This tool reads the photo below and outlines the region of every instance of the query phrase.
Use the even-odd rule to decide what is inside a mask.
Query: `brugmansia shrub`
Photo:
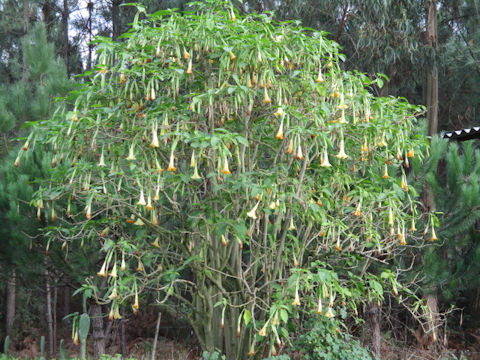
[[[83,87],[72,93],[75,104],[73,111],[60,106],[52,120],[38,125],[31,138],[32,148],[48,146],[51,150],[52,174],[37,192],[32,204],[67,202],[67,207],[55,209],[63,225],[56,228],[58,241],[67,250],[73,241],[89,247],[100,246],[105,259],[99,265],[98,278],[107,278],[108,291],[94,291],[100,301],[111,304],[110,319],[119,318],[119,306],[129,304],[134,312],[141,311],[141,294],[154,289],[160,303],[169,302],[188,318],[203,349],[210,352],[220,348],[229,359],[243,359],[249,356],[275,355],[287,341],[300,312],[333,318],[339,314],[357,316],[357,305],[365,301],[381,301],[384,291],[403,292],[391,270],[370,272],[370,264],[379,258],[387,265],[411,235],[408,229],[416,216],[414,197],[409,190],[403,170],[409,159],[422,153],[426,140],[411,134],[419,109],[398,98],[376,98],[367,91],[373,83],[381,85],[381,79],[370,80],[364,74],[341,71],[338,44],[325,39],[322,33],[290,23],[275,23],[269,15],[250,15],[242,19],[228,2],[193,3],[190,12],[161,11],[149,16],[140,8],[131,30],[117,43],[105,38],[97,38],[98,64]],[[93,288],[98,284],[89,277],[86,282]]]

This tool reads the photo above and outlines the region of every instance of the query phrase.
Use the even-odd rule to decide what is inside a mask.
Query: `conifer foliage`
[[[447,140],[435,138],[431,147],[431,154],[425,164],[421,167],[414,163],[414,173],[417,178],[418,184],[427,183],[439,220],[438,237],[439,241],[424,251],[424,266],[422,270],[425,276],[424,288],[426,292],[435,292],[448,308],[452,300],[462,303],[469,298],[472,290],[477,289],[479,284],[478,273],[478,265],[480,249],[478,230],[478,222],[480,218],[480,151],[472,140],[459,144],[455,142],[448,143]]]

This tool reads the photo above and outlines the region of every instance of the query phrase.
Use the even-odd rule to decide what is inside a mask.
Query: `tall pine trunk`
[[[46,301],[46,311],[47,333],[47,358],[51,357],[53,356],[54,348],[53,343],[54,345],[54,338],[52,308],[52,294],[50,281],[50,277],[48,267],[48,258],[46,255],[44,259],[45,273],[45,279]]]
[[[12,339],[14,323],[15,314],[16,310],[16,270],[17,269],[13,268],[7,282],[6,297],[6,307],[5,322],[6,336],[10,336],[10,339]],[[12,340],[9,341],[12,343]]]
[[[431,64],[430,69],[427,74],[427,79],[426,100],[428,124],[428,136],[434,136],[438,131],[438,71],[436,59],[437,40],[438,36],[437,15],[437,0],[426,0],[427,12],[427,21],[426,26],[427,44],[431,50]],[[435,344],[437,341],[436,330],[439,321],[438,316],[438,302],[436,290],[434,289],[429,293],[424,295],[424,299],[426,303],[429,320],[427,324],[427,333],[430,339],[425,342]],[[427,187],[424,191],[424,197],[423,202],[428,210],[433,211],[435,207],[434,201]]]
[[[381,329],[380,325],[381,317],[381,309],[375,301],[371,301],[368,306],[368,318],[369,328],[371,336],[371,347],[373,352],[376,356],[380,358],[381,352]]]
[[[68,23],[69,13],[68,0],[64,0],[63,2],[62,21],[62,34],[63,40],[62,38],[63,46],[63,57],[66,67],[67,73],[67,77],[70,73],[69,68],[70,68],[69,59],[69,42]]]
[[[88,55],[88,59],[87,68],[88,70],[92,68],[92,59],[93,47],[92,42],[91,44],[93,34],[92,33],[92,19],[94,7],[94,3],[90,0],[87,5],[88,13],[88,21],[87,25],[88,31],[89,40]]]
[[[105,352],[105,338],[104,327],[103,314],[102,310],[101,305],[95,303],[90,306],[90,315],[92,327],[92,334],[94,345],[94,359],[100,358]]]
[[[117,40],[119,35],[120,35],[120,16],[119,12],[120,8],[119,5],[121,4],[121,0],[112,0],[112,38],[115,42]]]
[[[438,70],[436,60],[436,53],[438,32],[437,28],[437,4],[436,0],[427,0],[427,42],[432,51],[431,66],[427,74],[426,104],[427,108],[428,128],[428,135],[432,136],[436,134],[438,130]]]

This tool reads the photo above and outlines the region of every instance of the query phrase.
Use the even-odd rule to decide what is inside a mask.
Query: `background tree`
[[[2,216],[2,234],[0,244],[2,251],[1,265],[8,283],[6,291],[6,335],[14,335],[13,329],[16,299],[16,284],[19,278],[21,284],[39,275],[42,261],[38,259],[32,263],[32,258],[39,255],[32,248],[32,236],[39,235],[39,224],[35,221],[37,214],[28,210],[33,190],[32,182],[35,178],[44,176],[45,161],[40,154],[26,159],[19,169],[15,168],[15,158],[18,147],[12,137],[23,135],[19,127],[26,122],[50,117],[54,107],[54,97],[64,94],[71,89],[71,84],[67,79],[64,65],[56,60],[53,45],[47,43],[44,25],[40,23],[33,27],[32,33],[22,41],[23,70],[21,74],[11,74],[13,83],[0,85],[0,102],[3,108],[0,117],[0,127],[3,137],[2,157],[6,160],[1,164],[0,171],[1,184],[0,191],[0,205]],[[23,146],[26,150],[30,141]]]
[[[445,312],[453,305],[463,308],[469,302],[475,303],[475,295],[479,286],[477,276],[478,270],[476,265],[479,252],[476,229],[480,215],[478,208],[478,184],[480,152],[475,147],[473,143],[469,141],[459,145],[455,142],[449,143],[445,140],[436,138],[432,143],[431,152],[427,162],[422,166],[414,161],[413,171],[417,184],[428,183],[431,198],[435,199],[436,210],[439,215],[440,226],[438,230],[438,236],[440,240],[435,246],[426,248],[423,253],[424,263],[422,271],[424,278],[422,289],[427,294],[433,294],[439,301],[440,311]],[[469,310],[465,309],[463,316],[470,321],[477,319],[473,308]],[[453,324],[460,324],[457,320]]]

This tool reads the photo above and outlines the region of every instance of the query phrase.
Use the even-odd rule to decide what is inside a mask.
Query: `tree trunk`
[[[439,317],[438,306],[438,301],[436,293],[432,293],[425,296],[425,301],[427,308],[428,313],[427,314],[427,333],[428,339],[424,342],[427,344],[435,345],[440,337],[438,333],[439,329],[438,325],[440,321]]]
[[[88,58],[87,69],[91,69],[92,67],[92,61],[93,45],[91,44],[92,38],[92,18],[94,6],[94,3],[90,1],[89,3],[88,1],[87,7],[89,15],[88,20],[88,31],[89,37],[88,54]]]
[[[57,327],[57,314],[58,294],[58,290],[57,283],[55,280],[53,291],[53,304],[52,308],[53,328],[53,352],[57,352],[56,351]]]
[[[160,327],[161,317],[162,313],[160,312],[159,311],[157,319],[156,328],[153,345],[152,347],[151,360],[155,360],[156,358],[156,350],[159,332]]]
[[[436,0],[427,0],[427,7],[428,11],[427,20],[427,33],[426,31],[428,45],[432,50],[431,68],[427,74],[427,79],[426,100],[428,124],[428,135],[431,136],[435,135],[438,131],[438,70],[436,62],[437,32],[437,4]]]
[[[105,341],[104,326],[103,315],[101,305],[97,304],[93,304],[90,306],[91,312],[92,335],[94,343],[93,354],[95,359],[100,358],[105,352]]]
[[[438,70],[436,62],[436,53],[438,32],[437,19],[437,0],[427,0],[426,4],[427,8],[427,15],[426,32],[428,45],[432,50],[432,62],[430,70],[427,74],[427,83],[426,100],[428,124],[428,135],[432,136],[438,133]],[[428,322],[427,331],[430,341],[426,341],[435,345],[438,339],[436,331],[439,322],[438,313],[438,303],[436,293],[433,292],[425,296],[426,303],[428,310]],[[433,211],[435,207],[434,200],[431,196],[427,188],[424,193],[424,197],[423,202],[429,210]]]
[[[63,57],[66,67],[67,73],[67,77],[70,73],[69,68],[70,67],[69,60],[69,44],[68,25],[69,11],[68,4],[68,0],[64,0],[63,3],[62,20],[63,51]]]
[[[52,4],[51,0],[45,0],[43,4],[42,9],[43,18],[47,32],[47,39],[52,42],[52,26],[54,25],[55,21],[55,13],[53,8],[54,4]]]
[[[120,16],[119,12],[120,8],[119,5],[121,4],[121,0],[112,0],[112,38],[115,42],[117,40],[119,35],[120,35]]]
[[[50,279],[49,275],[48,266],[48,258],[46,255],[44,259],[45,273],[46,299],[46,310],[47,332],[47,359],[53,356],[53,329],[52,306],[52,299]]]
[[[381,336],[380,321],[381,309],[375,301],[371,301],[368,306],[368,318],[369,326],[371,333],[371,347],[373,352],[375,356],[380,357],[381,353]]]
[[[70,289],[67,284],[63,288],[63,302],[62,315],[62,319],[66,317],[66,316],[70,314],[70,298],[71,294]],[[66,323],[69,321],[63,320],[65,326],[69,326],[70,325]]]
[[[126,342],[125,325],[125,321],[124,316],[125,318],[125,312],[123,308],[121,312],[122,318],[120,321],[120,331],[121,345],[121,349],[122,357],[124,357],[127,355],[126,352]]]
[[[10,276],[7,282],[6,297],[6,321],[5,326],[6,332],[6,336],[10,336],[10,344],[12,343],[12,339],[14,322],[16,306],[16,270],[17,269],[13,268]]]

